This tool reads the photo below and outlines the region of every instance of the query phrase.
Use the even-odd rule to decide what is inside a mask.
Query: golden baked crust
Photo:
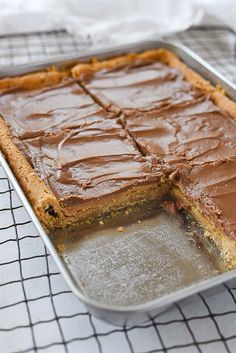
[[[62,209],[56,198],[51,191],[39,177],[28,162],[14,142],[8,126],[2,117],[0,117],[0,147],[22,187],[29,199],[37,215],[43,222],[46,228],[58,227],[60,224],[60,218],[62,215]],[[49,71],[51,72],[39,72],[18,77],[6,78],[0,80],[0,92],[1,94],[11,90],[20,89],[30,90],[42,87],[52,86],[61,82],[67,75],[63,72]]]
[[[11,167],[15,175],[19,181],[24,191],[28,197],[35,211],[38,216],[43,222],[45,226],[49,228],[54,227],[58,227],[60,224],[60,218],[62,215],[62,210],[56,198],[51,191],[39,177],[27,161],[16,145],[4,120],[0,117],[0,147]],[[52,209],[54,211],[52,214]]]
[[[55,85],[61,82],[63,78],[67,76],[65,72],[50,71],[48,72],[39,72],[26,75],[22,76],[6,78],[0,80],[0,92],[1,94],[7,91],[18,89],[32,90],[33,89],[44,87]]]

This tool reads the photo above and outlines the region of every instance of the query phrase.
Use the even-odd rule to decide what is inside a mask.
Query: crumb
[[[141,222],[141,220],[138,220],[139,225]]]
[[[99,222],[99,225],[103,226],[104,224],[104,223],[101,219]]]
[[[62,255],[64,250],[64,245],[62,244],[57,244],[57,249],[60,255]]]
[[[124,228],[123,226],[119,226],[121,227],[117,227],[118,232],[123,232]]]
[[[163,201],[161,204],[161,206],[164,210],[173,215],[176,215],[176,207],[174,202],[172,201]]]
[[[128,215],[131,213],[132,213],[132,209],[131,208],[127,208],[125,211],[125,214]]]

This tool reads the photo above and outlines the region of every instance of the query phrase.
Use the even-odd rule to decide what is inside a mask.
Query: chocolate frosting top
[[[192,200],[196,200],[201,207],[202,212],[217,224],[230,237],[236,239],[236,214],[235,210],[236,176],[236,122],[231,116],[213,104],[209,97],[194,89],[183,78],[182,74],[175,69],[158,62],[142,61],[136,60],[131,64],[121,68],[103,70],[82,77],[82,82],[89,94],[70,78],[57,86],[30,91],[16,91],[0,96],[0,113],[10,126],[18,145],[39,175],[51,189],[63,205],[72,206],[100,199],[136,185],[159,181],[162,174],[157,164],[157,159],[169,169],[178,171],[178,177],[175,182]],[[101,106],[112,112],[121,113],[125,130],[118,120],[114,119]],[[142,152],[137,149],[135,142]]]
[[[20,89],[3,94],[0,98],[0,114],[9,125],[13,134],[21,139],[29,138],[48,133],[56,132],[63,129],[76,127],[94,122],[101,121],[107,114],[88,94],[84,92],[74,80],[68,78],[56,86],[40,88],[33,90],[24,90]]]
[[[140,60],[136,59],[127,66],[110,69],[104,69],[89,75],[87,74],[79,78],[88,91],[106,108],[112,111],[118,112],[126,110],[133,110],[146,111],[168,106],[170,104],[177,104],[191,100],[199,94],[196,90],[192,90],[190,84],[184,80],[179,71],[160,62],[156,62],[145,60]]]
[[[208,97],[202,97],[176,106],[174,105],[162,110],[123,116],[127,128],[135,139],[144,153],[152,153],[156,155],[167,163],[172,164],[185,161],[189,165],[201,164],[229,158],[236,156],[236,121],[230,116],[216,107]]]
[[[126,127],[130,132],[143,152],[147,154],[153,154],[169,168],[178,171],[178,178],[175,182],[187,195],[201,205],[202,212],[215,222],[226,234],[236,239],[236,214],[235,210],[236,176],[236,121],[228,114],[217,107],[206,95],[188,102],[183,103],[177,106],[173,105],[161,110],[124,116],[123,118],[126,123]]]
[[[159,181],[162,176],[155,157],[143,157],[136,148],[132,140],[116,119],[105,119],[101,122],[97,122],[87,126],[71,130],[65,130],[59,133],[25,140],[19,146],[23,152],[27,155],[34,168],[39,175],[45,182],[64,206],[72,206],[110,195],[135,185],[139,185]]]

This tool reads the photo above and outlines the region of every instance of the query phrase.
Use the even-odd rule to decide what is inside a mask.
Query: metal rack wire
[[[126,353],[184,352],[188,353],[201,352],[236,352],[236,326],[232,323],[236,322],[236,280],[218,287],[217,293],[212,291],[194,296],[170,309],[147,323],[130,327],[118,328],[91,317],[87,310],[68,289],[18,199],[2,169],[0,168],[0,353],[27,352],[47,352]],[[78,53],[80,49],[93,45],[91,39],[68,35],[65,31],[50,32],[0,37],[0,66],[9,66],[46,58],[55,58],[64,53]],[[230,79],[236,83],[236,54],[235,50],[236,34],[227,28],[218,27],[206,28],[201,27],[170,37],[189,46]]]

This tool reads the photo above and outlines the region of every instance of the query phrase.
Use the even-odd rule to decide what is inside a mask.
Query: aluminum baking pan
[[[55,234],[48,235],[43,228],[3,155],[0,153],[0,162],[45,244],[52,256],[67,284],[77,297],[87,306],[89,311],[96,316],[115,324],[121,325],[125,324],[129,325],[147,320],[165,310],[173,304],[195,293],[214,287],[223,282],[236,277],[236,270],[226,271],[220,262],[217,252],[211,244],[207,243],[201,235],[201,229],[186,215],[172,215],[160,208],[155,204],[151,205],[143,210],[138,209],[134,212],[112,219],[105,219],[89,229],[82,229],[71,231],[59,231]],[[77,61],[85,61],[94,56],[101,58],[110,57],[129,52],[138,52],[149,49],[163,47],[175,52],[185,63],[214,84],[220,84],[232,98],[236,100],[236,90],[234,86],[194,53],[181,45],[159,41],[137,43],[127,46],[70,57],[65,57],[55,62],[49,61],[36,64],[30,67],[22,66],[10,70],[6,69],[0,71],[1,76],[17,75],[41,69],[52,64],[60,66]]]

